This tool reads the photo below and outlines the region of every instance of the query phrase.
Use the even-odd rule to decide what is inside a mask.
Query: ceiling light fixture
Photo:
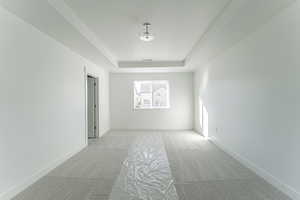
[[[147,22],[143,24],[144,28],[144,32],[140,35],[140,38],[142,41],[149,42],[153,40],[154,40],[154,36],[149,32],[149,28],[151,24],[148,22]]]

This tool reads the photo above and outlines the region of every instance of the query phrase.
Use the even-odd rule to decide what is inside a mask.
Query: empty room
[[[300,200],[300,105],[300,0],[94,0],[0,0],[0,200]]]

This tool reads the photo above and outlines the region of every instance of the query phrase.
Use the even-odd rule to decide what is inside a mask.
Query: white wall
[[[166,130],[171,129],[180,130],[193,128],[193,73],[123,73],[111,73],[110,78],[110,94],[111,126],[112,129],[151,129]],[[170,85],[170,109],[156,109],[134,110],[133,107],[133,80],[168,80]]]
[[[87,72],[96,74],[100,79],[100,126],[102,134],[109,129],[109,116],[108,73],[79,56],[31,26],[0,7],[0,115],[0,199],[7,199],[22,189],[71,154],[75,153],[86,145],[85,130],[85,97],[84,70],[83,66],[87,66]]]
[[[257,31],[222,55],[214,59],[209,65],[195,73],[195,110],[198,110],[197,104],[199,94],[207,107],[209,115],[209,135],[214,138],[216,142],[237,155],[253,167],[261,174],[296,199],[300,199],[300,127],[300,41],[300,3],[297,1],[281,13],[275,16],[265,25]],[[196,114],[195,121],[195,128],[199,130],[199,119]]]

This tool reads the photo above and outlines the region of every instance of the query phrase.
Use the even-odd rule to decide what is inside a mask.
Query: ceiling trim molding
[[[225,12],[231,4],[232,4],[233,0],[228,0],[228,1],[208,26],[205,31],[200,37],[197,41],[193,46],[189,53],[187,55],[185,59],[188,67],[193,67],[189,65],[192,58],[193,58],[195,50],[201,46],[201,44],[205,39],[205,38],[210,32],[217,24],[218,20],[223,16]]]
[[[167,67],[160,67],[158,68],[120,68],[117,70],[110,71],[110,73],[177,73],[188,72],[192,72],[195,70],[187,69],[184,67],[175,67],[171,69]]]
[[[178,67],[184,67],[185,65],[185,61],[183,60],[179,61],[119,61],[118,64],[119,68],[158,68],[171,67],[169,68]]]
[[[200,57],[197,51],[202,49],[204,44],[214,32],[219,31],[225,25],[220,25],[225,21],[231,18],[236,17],[235,12],[243,6],[243,4],[250,2],[246,0],[229,0],[221,12],[210,25],[194,46],[190,53],[186,56],[186,68],[190,68],[194,71],[202,67],[208,66],[211,62],[239,44],[253,34],[258,31],[274,17],[281,13],[284,9],[288,7],[292,4],[296,2],[296,0],[288,0],[284,1],[281,5],[274,9],[268,10],[268,14],[261,19],[260,23],[255,24],[252,28],[245,33],[230,44],[218,50],[220,51],[206,58],[202,63],[196,59]]]
[[[89,29],[88,27],[75,13],[64,1],[58,0],[48,0],[49,4],[58,12],[71,24],[79,31],[81,35],[82,35],[93,45],[110,61],[112,65],[116,67],[118,66],[117,59],[109,49],[105,44],[104,46],[104,42],[99,39],[94,32]]]

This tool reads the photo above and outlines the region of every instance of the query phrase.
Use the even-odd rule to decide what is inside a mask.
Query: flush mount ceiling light
[[[153,40],[154,40],[154,36],[149,32],[149,28],[151,24],[148,22],[147,22],[143,24],[144,28],[144,32],[140,35],[140,38],[142,41],[149,42]]]

